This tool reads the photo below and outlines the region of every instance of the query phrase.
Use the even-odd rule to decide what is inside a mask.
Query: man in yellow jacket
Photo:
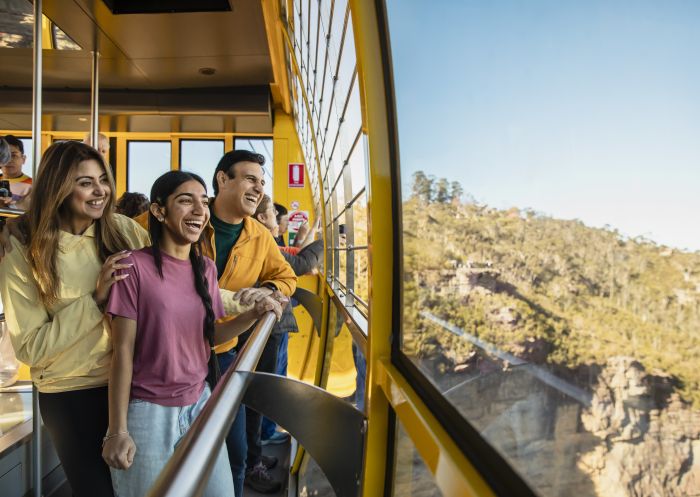
[[[265,160],[263,156],[244,150],[235,150],[224,154],[215,171],[213,183],[215,197],[211,210],[211,225],[208,229],[219,278],[219,287],[234,291],[240,290],[242,303],[256,301],[278,290],[290,297],[296,288],[296,275],[281,254],[272,235],[264,226],[253,219],[257,206],[263,197],[264,175],[263,167]],[[236,495],[242,495],[243,479],[258,492],[277,492],[282,485],[272,479],[262,459],[260,443],[260,416],[256,413],[249,413],[246,421],[245,409],[240,409],[227,440],[228,451],[233,475]],[[274,373],[279,337],[271,336],[258,365],[258,371]],[[216,348],[222,371],[231,365],[235,356],[231,351],[234,343],[229,343]],[[246,454],[248,454],[248,471],[246,476]],[[251,288],[258,282],[258,288]]]
[[[246,150],[235,150],[226,153],[217,165],[213,178],[214,200],[211,206],[210,224],[204,230],[210,242],[207,253],[216,263],[220,288],[238,292],[242,304],[252,303],[278,290],[288,297],[296,290],[296,277],[294,272],[281,254],[270,231],[252,217],[264,194],[263,189],[265,183],[263,167],[265,160],[263,156]],[[234,481],[234,488],[237,496],[243,495],[243,480],[257,491],[262,493],[277,492],[281,487],[281,483],[272,479],[263,460],[259,443],[260,419],[256,419],[259,415],[251,413],[251,423],[246,423],[246,409],[242,407],[237,415],[227,439],[227,445]],[[271,336],[258,365],[258,371],[274,373],[279,337]],[[236,339],[215,348],[222,373],[234,362]],[[252,455],[249,459],[249,470],[246,478],[246,455],[248,451],[246,426],[250,432]],[[136,219],[145,227],[148,217],[145,213]]]

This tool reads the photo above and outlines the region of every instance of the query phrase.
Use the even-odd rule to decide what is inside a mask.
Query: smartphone
[[[11,197],[12,195],[11,191],[10,190],[10,182],[7,180],[0,180],[0,197]]]
[[[339,227],[339,234],[345,234],[345,226],[344,224],[340,224]]]

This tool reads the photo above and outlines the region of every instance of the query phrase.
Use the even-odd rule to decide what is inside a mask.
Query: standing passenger
[[[203,180],[195,174],[172,170],[157,179],[152,188],[149,221],[149,229],[153,246],[132,253],[128,277],[113,288],[106,311],[113,317],[112,336],[115,344],[110,383],[110,422],[102,454],[111,467],[115,494],[120,497],[142,497],[152,485],[210,396],[210,389],[206,382],[208,372],[219,370],[211,347],[232,339],[247,329],[268,309],[281,314],[281,307],[274,300],[266,298],[259,301],[255,309],[241,314],[237,318],[215,325],[215,320],[225,316],[217,284],[216,267],[213,261],[202,254],[202,246],[207,240],[201,235],[209,219],[209,201]],[[204,495],[210,497],[230,497],[235,492],[226,451],[221,446]]]
[[[144,194],[135,192],[125,192],[116,203],[116,212],[131,218],[134,218],[142,214],[148,210],[150,203],[148,199]]]
[[[10,160],[2,165],[2,180],[6,180],[9,182],[11,197],[0,197],[0,204],[5,207],[9,207],[21,209],[28,209],[32,187],[32,178],[24,174],[22,170],[26,160],[23,142],[13,135],[7,135],[4,140],[9,144],[11,156]]]
[[[270,232],[251,217],[254,213],[263,196],[265,159],[262,155],[246,150],[232,150],[223,155],[215,170],[213,180],[214,199],[211,205],[211,219],[205,230],[205,234],[211,245],[205,248],[205,254],[215,260],[220,289],[238,292],[242,304],[247,305],[272,294],[276,289],[289,298],[296,288],[296,277],[292,269],[282,256]],[[246,455],[248,451],[246,437],[246,409],[242,404],[227,437],[227,446],[236,495],[241,495],[244,480],[257,491],[266,493],[279,491],[281,483],[272,479],[268,470],[276,461],[261,457],[258,463],[246,469]],[[232,365],[236,356],[236,339],[216,347],[217,357],[222,373]],[[147,218],[141,216],[136,220],[143,225],[147,225]]]
[[[13,345],[17,358],[31,367],[31,377],[39,392],[40,410],[75,497],[111,497],[113,493],[109,471],[100,454],[100,446],[108,424],[107,384],[111,357],[111,343],[101,307],[106,303],[111,284],[124,277],[114,273],[125,265],[120,261],[129,254],[125,250],[144,247],[148,242],[148,234],[132,220],[113,213],[113,179],[100,154],[94,149],[82,143],[68,141],[52,144],[44,154],[34,187],[35,199],[27,219],[28,237],[26,245],[11,237],[13,250],[6,254],[0,266],[0,292]]]
[[[109,140],[105,134],[99,133],[98,136],[98,144],[97,149],[107,163],[109,160],[110,144]],[[87,133],[84,138],[83,143],[91,145],[91,133]]]

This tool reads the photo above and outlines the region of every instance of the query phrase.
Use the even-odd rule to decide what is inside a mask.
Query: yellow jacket
[[[0,263],[0,290],[8,329],[17,358],[31,367],[31,376],[39,391],[48,393],[83,389],[107,385],[112,349],[107,322],[92,296],[102,264],[95,245],[95,228],[94,223],[82,236],[60,231],[57,264],[60,282],[58,301],[48,310],[40,301],[38,291],[26,253],[26,248],[15,238],[11,239],[13,249]],[[127,217],[115,214],[118,228],[134,250],[149,245],[148,233]]]
[[[295,292],[297,279],[295,273],[282,255],[270,231],[257,221],[250,217],[245,217],[242,231],[236,243],[230,252],[227,264],[218,282],[220,289],[235,292],[241,289],[255,286],[257,282],[261,285],[268,284],[273,285],[285,295],[290,296]],[[216,261],[214,230],[210,223],[205,228],[205,235],[209,242],[208,246],[204,247],[205,254]],[[215,347],[216,354],[231,350],[237,343],[237,338]],[[143,226],[147,228],[148,214],[144,213],[135,219]],[[234,314],[228,311],[232,306],[228,298],[224,298],[224,306],[227,314]],[[222,296],[227,295],[222,291]]]

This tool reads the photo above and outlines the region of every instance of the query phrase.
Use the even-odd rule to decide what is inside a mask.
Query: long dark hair
[[[193,271],[196,290],[201,299],[205,309],[205,318],[203,324],[204,337],[210,347],[214,348],[215,317],[212,305],[212,299],[208,289],[208,283],[205,273],[205,263],[201,248],[204,242],[204,231],[198,241],[191,246],[189,255]],[[152,187],[150,197],[151,202],[165,208],[168,198],[180,185],[193,180],[201,184],[206,191],[206,184],[201,177],[193,173],[178,171],[170,171],[157,178]],[[152,243],[151,249],[155,265],[161,278],[163,278],[162,265],[162,256],[160,247],[163,236],[163,225],[155,216],[152,211],[149,211],[149,231]],[[213,388],[220,377],[220,370],[214,353],[210,351],[209,362],[209,372],[207,380]]]

